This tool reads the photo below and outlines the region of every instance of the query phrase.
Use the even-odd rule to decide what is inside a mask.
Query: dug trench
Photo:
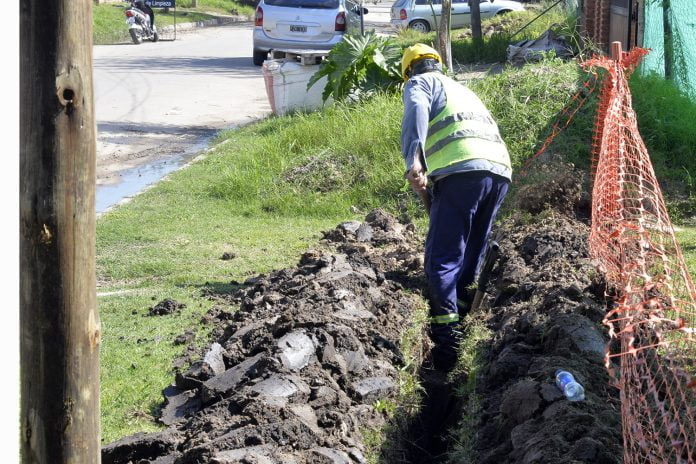
[[[570,168],[549,170],[546,180],[519,189],[493,233],[502,250],[480,309],[466,318],[464,337],[475,326],[484,326],[493,334],[476,345],[480,367],[476,372],[455,372],[447,378],[438,378],[424,363],[429,347],[424,325],[414,322],[423,311],[426,284],[422,270],[422,238],[413,224],[401,222],[379,208],[360,221],[345,222],[325,233],[316,250],[306,252],[295,267],[251,278],[229,293],[206,291],[205,296],[217,302],[205,318],[215,341],[208,349],[179,361],[173,384],[166,388],[159,421],[167,427],[161,431],[128,436],[102,448],[103,463],[281,463],[285,464],[393,462],[406,463],[465,462],[482,463],[622,463],[622,444],[618,392],[612,387],[602,358],[608,338],[601,322],[607,306],[603,281],[589,259],[587,247],[589,200],[582,186],[582,174]],[[570,370],[585,387],[586,399],[570,403],[554,385],[554,372],[560,368]],[[421,376],[421,405],[406,409],[401,392],[409,372]],[[368,433],[377,430],[385,431],[381,451],[368,441]],[[407,354],[402,343],[407,332],[416,343]]]

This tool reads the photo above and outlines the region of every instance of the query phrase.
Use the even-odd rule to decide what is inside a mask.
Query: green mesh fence
[[[649,73],[653,72],[674,81],[680,89],[696,101],[696,2],[692,0],[645,0],[643,47],[652,49],[651,53],[647,56],[641,68],[642,73]]]

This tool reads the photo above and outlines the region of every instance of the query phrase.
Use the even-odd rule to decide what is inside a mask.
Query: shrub
[[[402,49],[391,40],[378,36],[372,30],[363,35],[348,35],[331,50],[317,72],[313,75],[308,83],[308,89],[324,76],[328,78],[322,97],[325,102],[331,95],[336,101],[353,100],[358,100],[380,91],[399,89],[402,83],[400,72],[400,61]]]

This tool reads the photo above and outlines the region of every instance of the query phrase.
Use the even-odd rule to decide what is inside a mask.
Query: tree
[[[443,64],[447,69],[452,70],[451,43],[451,37],[450,33],[451,29],[450,24],[452,4],[450,0],[442,0],[441,19],[438,30],[438,51],[441,56]]]
[[[472,37],[475,42],[482,42],[482,30],[480,8],[480,0],[469,0],[470,11],[471,15],[471,21]]]

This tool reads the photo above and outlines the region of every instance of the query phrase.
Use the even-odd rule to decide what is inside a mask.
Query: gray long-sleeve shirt
[[[446,107],[446,93],[443,85],[434,72],[430,72],[413,76],[405,85],[403,93],[404,113],[402,121],[401,148],[407,172],[413,167],[415,156],[419,153],[424,154],[429,122]],[[454,164],[438,171],[437,178],[430,178],[434,181],[447,175],[461,172],[485,170],[511,180],[512,170],[499,164],[483,159],[472,159]],[[421,155],[421,163],[427,169],[425,157]]]

